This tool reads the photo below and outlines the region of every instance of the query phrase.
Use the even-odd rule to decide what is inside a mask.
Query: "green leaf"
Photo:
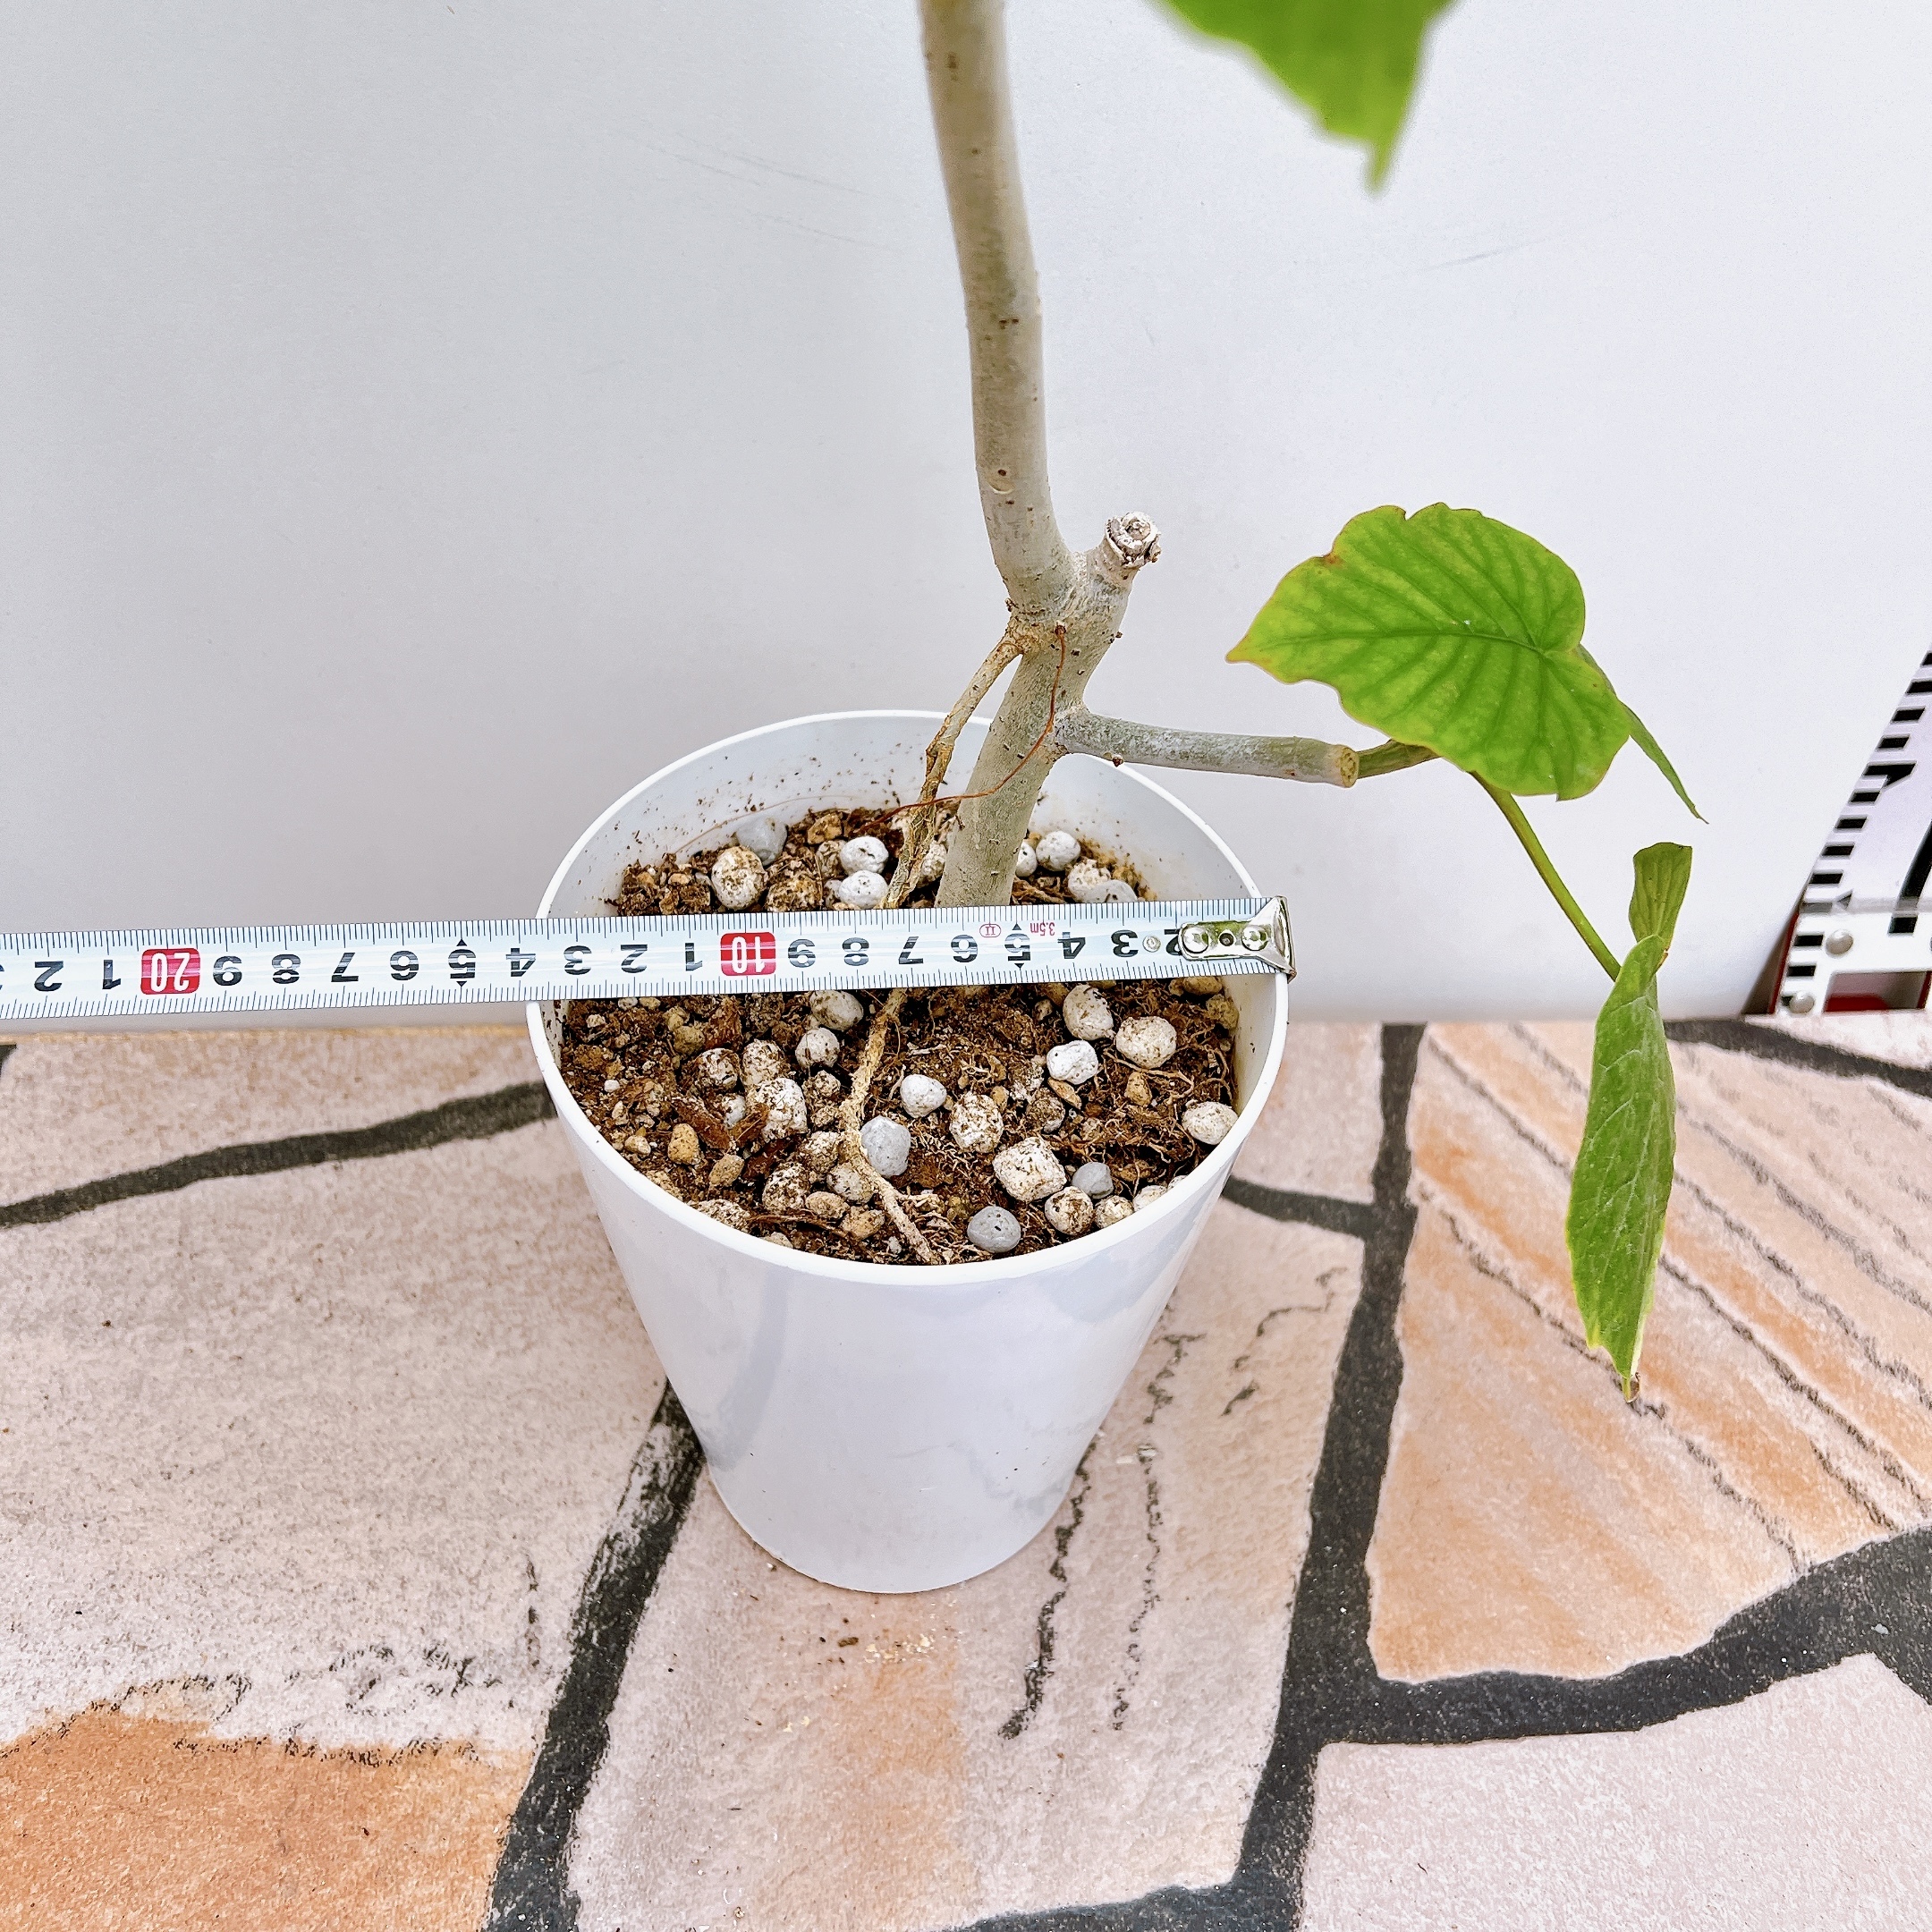
[[[1257,664],[1287,682],[1311,679],[1333,686],[1348,715],[1398,741],[1423,745],[1507,793],[1577,798],[1595,788],[1631,733],[1631,719],[1604,674],[1581,648],[1585,613],[1582,588],[1568,564],[1534,539],[1476,511],[1436,504],[1411,515],[1391,505],[1353,518],[1327,553],[1289,572],[1230,657]]]
[[[1631,920],[1638,937],[1597,1019],[1586,1124],[1574,1173],[1565,1230],[1575,1291],[1589,1344],[1606,1349],[1629,1394],[1632,1392],[1646,1320],[1651,1308],[1673,1178],[1675,1141],[1675,1087],[1657,997],[1656,979],[1667,952],[1690,875],[1691,852],[1685,847],[1661,843],[1637,853]]]
[[[1641,850],[1634,857],[1635,882],[1629,916],[1633,936],[1640,941],[1655,936],[1662,939],[1666,953],[1673,941],[1676,919],[1687,891],[1693,855],[1690,847],[1663,842]]]
[[[1701,822],[1705,822],[1702,814],[1695,805],[1669,758],[1638,716],[1626,705],[1625,714],[1631,738],[1665,775],[1687,809]]]
[[[1452,0],[1170,0],[1175,10],[1204,33],[1249,47],[1295,97],[1314,111],[1329,132],[1362,141],[1370,148],[1370,183],[1380,184],[1411,98],[1422,38],[1430,23]]]

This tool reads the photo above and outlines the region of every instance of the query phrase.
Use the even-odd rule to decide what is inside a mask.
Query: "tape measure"
[[[842,911],[83,932],[0,936],[0,1020],[105,1019],[152,1013],[246,1014],[270,1012],[693,994],[706,995],[1160,978],[1207,973],[1295,973],[1285,903],[1280,898]]]
[[[1923,975],[1932,970],[1932,652],[1927,654],[1909,682],[1814,867],[1792,923],[1780,971],[1778,1009],[1796,1015],[1896,1004],[1895,996],[1877,989],[1887,976]],[[1842,975],[1868,991],[1833,996],[1833,982]],[[1904,990],[1914,999],[1923,996],[1923,985]]]

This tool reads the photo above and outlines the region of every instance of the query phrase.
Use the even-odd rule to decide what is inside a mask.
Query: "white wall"
[[[521,912],[582,825],[649,768],[719,734],[806,708],[947,702],[1000,623],[970,478],[962,340],[910,4],[735,7],[419,0],[296,6],[6,1],[0,57],[1,926]],[[1615,943],[1634,845],[1694,831],[1699,868],[1666,987],[1678,1012],[1735,1010],[1931,626],[1932,415],[1925,377],[1932,17],[1919,4],[1675,0],[1581,9],[1532,0],[1464,0],[1445,20],[1386,193],[1233,54],[1182,40],[1147,0],[1014,0],[1015,64],[1048,317],[1058,505],[1080,543],[1112,512],[1146,509],[1166,538],[1093,699],[1105,708],[1187,724],[1341,732],[1326,699],[1219,661],[1280,574],[1373,504],[1470,503],[1531,530],[1574,563],[1590,596],[1589,644],[1672,751],[1713,823],[1691,827],[1634,750],[1592,801],[1534,814]],[[1294,905],[1303,1017],[1583,1012],[1602,984],[1476,787],[1437,767],[1343,794],[1218,778],[1179,782]],[[936,585],[951,614],[924,633],[902,622]]]

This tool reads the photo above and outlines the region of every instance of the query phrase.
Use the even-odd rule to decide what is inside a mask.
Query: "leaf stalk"
[[[1614,983],[1621,970],[1621,962],[1599,936],[1557,872],[1515,798],[1478,775],[1472,775],[1497,805],[1525,849],[1542,880],[1599,964]]]

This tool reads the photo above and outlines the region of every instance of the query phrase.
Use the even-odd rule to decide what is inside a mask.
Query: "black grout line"
[[[363,1128],[301,1135],[212,1148],[152,1167],[112,1176],[0,1206],[0,1230],[47,1224],[120,1201],[177,1191],[207,1180],[256,1176],[322,1164],[371,1158],[425,1149],[453,1141],[489,1138],[550,1116],[555,1111],[542,1082],[528,1082],[461,1099]]]
[[[703,1456],[697,1436],[668,1382],[632,1465],[616,1518],[590,1562],[569,1635],[570,1659],[528,1782],[510,1822],[481,1932],[577,1932],[580,1902],[569,1883],[568,1859],[578,1815],[608,1746],[610,1718],[621,1688],[631,1643],[691,1504]]]
[[[1235,1177],[1225,1182],[1223,1198],[1238,1206],[1275,1220],[1309,1225],[1368,1241],[1377,1228],[1377,1208],[1372,1204],[1269,1187]]]
[[[1642,1662],[1601,1680],[1499,1672],[1415,1682],[1383,1679],[1368,1645],[1368,1558],[1402,1368],[1394,1327],[1416,1210],[1406,1198],[1410,1167],[1407,1116],[1421,1030],[1383,1029],[1383,1135],[1376,1168],[1374,1230],[1365,1236],[1362,1287],[1340,1358],[1311,1503],[1311,1536],[1295,1594],[1273,1747],[1256,1793],[1234,1877],[1202,1891],[1172,1886],[1123,1902],[1001,1915],[974,1922],[972,1932],[1292,1932],[1300,1925],[1319,1753],[1327,1743],[1446,1744],[1629,1732],[1741,1701],[1787,1680],[1830,1668],[1853,1656],[1873,1655],[1922,1699],[1932,1704],[1932,1530],[1919,1529],[1873,1541],[1817,1566],[1732,1616],[1706,1643],[1685,1654]],[[1673,1040],[1750,1053],[1836,1077],[1877,1077],[1915,1092],[1932,1092],[1932,1076],[1739,1022],[1676,1022],[1667,1029]],[[1338,1228],[1342,1205],[1245,1183],[1230,1183],[1230,1199],[1280,1219],[1298,1218],[1303,1202],[1322,1208],[1313,1224]]]
[[[1922,1097],[1932,1097],[1932,1069],[1909,1068],[1742,1020],[1673,1021],[1665,1024],[1666,1036],[1675,1044],[1705,1046],[1743,1054],[1805,1071],[1841,1078],[1872,1078]]]

